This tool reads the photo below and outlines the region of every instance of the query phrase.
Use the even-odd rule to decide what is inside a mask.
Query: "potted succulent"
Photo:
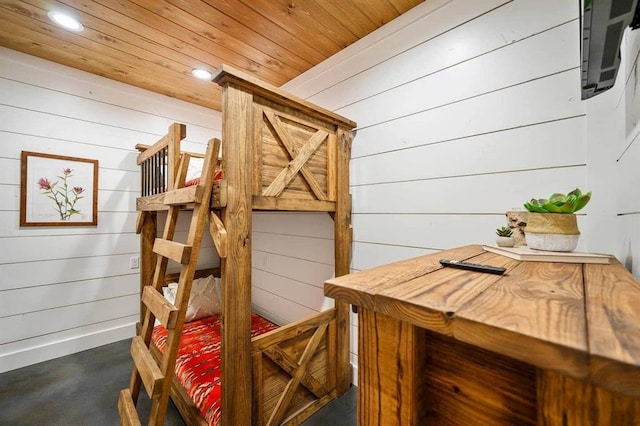
[[[507,226],[505,226],[496,229],[496,244],[501,247],[513,247],[515,243],[515,239],[514,238],[512,229]]]
[[[591,192],[583,194],[578,188],[567,194],[554,193],[548,199],[533,199],[523,205],[529,211],[527,224],[525,231],[527,245],[533,249],[552,251],[569,252],[576,248],[580,234],[577,224],[577,218],[574,213],[586,206],[591,198]]]

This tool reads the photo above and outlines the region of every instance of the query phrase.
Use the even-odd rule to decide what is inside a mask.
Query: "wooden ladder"
[[[208,222],[208,215],[216,164],[221,140],[213,139],[208,144],[200,184],[196,186],[184,187],[190,155],[182,154],[176,178],[172,181],[174,186],[165,193],[164,202],[169,208],[162,238],[155,238],[153,250],[157,257],[152,283],[145,285],[141,297],[145,313],[140,333],[132,339],[131,352],[134,364],[129,387],[120,391],[118,408],[122,425],[141,425],[136,407],[141,386],[143,384],[151,401],[148,425],[162,425],[165,418],[178,349],[198,257],[202,236]],[[181,264],[180,276],[174,305],[164,298],[162,292],[169,258]],[[178,216],[184,204],[194,204],[186,245],[173,241]],[[151,339],[155,318],[168,330],[166,349],[157,363],[150,350]]]

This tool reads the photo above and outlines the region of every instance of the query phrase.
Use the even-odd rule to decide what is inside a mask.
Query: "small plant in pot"
[[[514,238],[512,229],[506,226],[496,229],[496,244],[501,247],[513,247],[515,243],[515,239]]]
[[[591,192],[583,194],[578,188],[567,194],[554,193],[548,199],[533,199],[523,205],[529,211],[528,220],[525,230],[527,245],[533,249],[550,251],[571,252],[576,248],[580,234],[575,213],[584,207],[591,200]]]

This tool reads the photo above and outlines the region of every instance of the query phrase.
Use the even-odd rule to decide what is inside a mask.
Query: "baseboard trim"
[[[135,335],[135,322],[132,323],[92,333],[85,334],[43,345],[27,348],[22,350],[0,355],[0,373],[6,372],[38,363],[101,346],[130,338]]]
[[[358,385],[358,366],[352,364],[352,384],[356,386]]]

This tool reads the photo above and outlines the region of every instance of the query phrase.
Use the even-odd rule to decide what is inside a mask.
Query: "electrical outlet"
[[[139,267],[139,257],[137,256],[133,256],[135,257],[130,257],[130,269],[138,269]]]

